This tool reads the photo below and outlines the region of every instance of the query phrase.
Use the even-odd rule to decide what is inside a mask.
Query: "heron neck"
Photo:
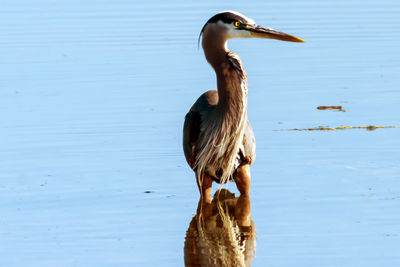
[[[247,80],[245,71],[237,54],[230,52],[227,48],[227,38],[223,35],[215,33],[213,27],[210,30],[204,33],[202,43],[205,56],[208,61],[214,69],[216,73],[219,101],[217,109],[225,113],[228,112],[238,113],[238,115],[244,111],[247,105]]]
[[[229,53],[227,52],[225,55],[225,61],[216,67],[213,66],[215,70],[217,79],[217,85],[219,98],[219,102],[218,106],[223,110],[228,111],[241,113],[246,106],[247,102],[247,85],[246,81],[242,79],[242,75],[241,70],[233,66],[231,60]]]
[[[227,61],[226,56],[226,54],[228,51],[226,43],[227,43],[227,40],[223,35],[215,34],[211,31],[214,29],[211,29],[210,32],[206,32],[204,33],[202,43],[203,48],[205,56],[208,62],[212,65],[216,72],[221,68],[221,64],[222,64]]]
[[[239,58],[236,54],[227,50],[225,46],[220,47],[214,47],[214,49],[207,51],[206,56],[207,59],[214,69],[216,73],[219,102],[218,106],[224,110],[235,109],[236,111],[240,107],[246,106],[247,100],[247,82],[246,75]]]

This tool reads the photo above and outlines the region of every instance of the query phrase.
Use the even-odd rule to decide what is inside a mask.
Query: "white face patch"
[[[217,22],[217,24],[226,28],[227,29],[226,33],[227,35],[227,39],[236,38],[249,38],[251,37],[251,33],[249,31],[241,29],[236,28],[233,24],[234,23],[227,24],[220,20],[220,21]]]

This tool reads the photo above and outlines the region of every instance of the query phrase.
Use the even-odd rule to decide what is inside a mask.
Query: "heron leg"
[[[250,166],[249,164],[246,164],[239,166],[235,173],[234,178],[234,180],[239,191],[241,195],[248,195],[250,190],[250,185],[251,181],[250,174]]]
[[[196,179],[199,190],[200,191],[201,199],[204,203],[210,203],[212,202],[211,197],[212,182],[213,182],[212,178],[208,175],[203,173],[200,179],[199,180],[197,176]]]

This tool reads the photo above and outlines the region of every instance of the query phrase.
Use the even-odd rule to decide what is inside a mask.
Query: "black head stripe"
[[[226,12],[219,13],[210,18],[203,27],[200,33],[198,40],[198,45],[199,47],[200,39],[205,28],[209,23],[216,23],[219,21],[221,21],[228,24],[238,21],[242,24],[246,24],[248,23],[243,17],[231,12],[228,11]]]
[[[227,11],[228,12],[223,12],[215,15],[208,20],[206,24],[211,23],[215,23],[219,21],[221,21],[225,23],[232,23],[236,21],[238,21],[242,23],[247,23],[247,21],[245,21],[243,17],[231,12]]]

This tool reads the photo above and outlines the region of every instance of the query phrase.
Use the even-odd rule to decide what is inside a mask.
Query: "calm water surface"
[[[121,1],[19,1],[3,0],[0,9],[0,47],[1,51],[0,84],[0,266],[183,266],[185,236],[197,208],[198,194],[193,173],[186,164],[181,147],[181,134],[184,115],[202,92],[215,88],[215,75],[197,46],[197,37],[205,21],[219,11],[230,9],[242,12],[260,24],[293,34],[306,40],[305,44],[279,42],[272,40],[231,40],[228,46],[242,57],[249,79],[249,115],[257,140],[257,159],[252,169],[251,215],[257,230],[256,256],[251,266],[400,266],[400,129],[321,131],[285,131],[294,128],[353,126],[399,126],[400,103],[400,2],[395,0],[305,1],[202,1],[194,4],[183,1],[155,2]],[[346,112],[316,110],[319,105],[342,105]],[[234,183],[227,187],[237,193]]]

